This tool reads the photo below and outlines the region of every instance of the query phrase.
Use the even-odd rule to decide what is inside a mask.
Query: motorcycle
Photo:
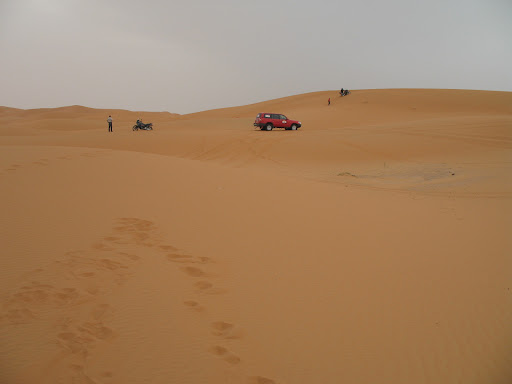
[[[152,125],[152,123],[145,124],[139,121],[137,121],[137,122],[132,128],[133,131],[142,130],[153,130]]]

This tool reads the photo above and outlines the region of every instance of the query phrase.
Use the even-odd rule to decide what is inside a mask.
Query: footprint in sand
[[[212,324],[212,328],[218,332],[219,332],[219,335],[224,332],[226,332],[232,329],[233,329],[234,325],[233,324],[222,321],[218,321],[213,323]]]
[[[119,262],[108,259],[104,258],[106,259],[100,259],[97,264],[102,267],[107,269],[110,270],[114,271],[121,268],[125,269],[128,268],[128,267],[124,265]]]
[[[215,295],[221,294],[227,292],[223,289],[217,288],[215,288],[213,284],[207,281],[199,281],[194,284],[194,285],[196,289],[196,293],[202,294]]]
[[[93,321],[82,323],[82,324],[60,333],[56,335],[63,347],[71,351],[71,353],[81,355],[85,358],[87,356],[90,348],[95,345],[95,342],[99,340],[107,340],[113,338],[115,335],[114,331],[110,328],[105,326],[101,321]],[[69,328],[70,324],[66,324],[63,328]]]
[[[239,329],[233,324],[226,322],[222,321],[218,321],[211,324],[213,330],[212,333],[217,336],[221,337],[225,339],[238,339],[242,337],[242,333],[240,329]]]
[[[228,353],[228,352],[227,348],[220,346],[215,346],[210,349],[210,350],[213,354],[218,356],[222,356]]]
[[[186,264],[204,264],[211,263],[211,259],[208,257],[195,257],[190,255],[182,254],[167,254],[167,259],[172,262]]]
[[[165,251],[177,251],[178,249],[170,245],[160,245],[159,248]]]
[[[121,239],[120,237],[114,236],[106,236],[105,235],[104,240],[109,241],[115,242],[116,241]]]
[[[76,301],[80,296],[79,292],[74,288],[63,288],[58,292],[54,294],[54,298],[56,299],[58,305],[60,306],[64,306],[69,304],[74,301]]]
[[[111,378],[113,377],[113,373],[109,371],[106,371],[102,373],[101,376],[105,378]]]
[[[199,281],[194,284],[197,289],[202,291],[207,290],[213,287],[213,284],[207,281]]]
[[[186,266],[188,267],[183,267],[181,268],[183,272],[184,272],[190,276],[193,277],[200,277],[205,275],[205,274],[201,269],[194,267]]]
[[[85,358],[88,353],[88,345],[94,340],[91,338],[85,338],[80,336],[73,332],[60,332],[57,336],[62,346],[63,347],[71,352],[72,354],[81,356]]]
[[[85,373],[85,369],[83,365],[76,364],[72,364],[69,366],[73,372],[71,379],[73,383],[96,383]]]
[[[94,319],[98,321],[102,319],[106,313],[110,308],[111,307],[107,304],[99,304],[92,310],[91,314]]]
[[[193,258],[192,256],[184,254],[169,254],[166,256],[169,261],[177,263],[186,263],[191,264],[189,263],[194,263]]]
[[[114,332],[111,328],[104,326],[103,322],[97,321],[92,322],[88,322],[84,323],[81,327],[78,327],[78,330],[81,331],[82,335],[88,335],[100,340],[104,340],[112,338],[114,336]]]
[[[152,221],[136,218],[121,218],[117,221],[121,224],[116,228],[122,232],[146,232],[156,230],[156,225]]]
[[[149,247],[153,247],[158,243],[157,228],[156,224],[150,221],[136,218],[121,218],[117,220],[117,226],[114,228],[115,234],[122,236],[128,237],[129,240],[135,244]]]
[[[101,242],[100,242],[93,244],[92,247],[97,250],[102,251],[113,251],[114,249],[114,248],[105,244]]]
[[[221,346],[215,346],[210,349],[211,353],[221,358],[225,361],[231,364],[235,365],[240,363],[240,358],[231,352],[226,348]]]
[[[82,272],[84,273],[79,273],[78,276],[83,277],[91,277],[95,276],[95,273],[93,272]]]
[[[135,261],[140,259],[140,257],[136,255],[127,253],[125,252],[117,252],[117,254],[122,256],[127,257],[132,260]]]
[[[197,302],[192,300],[188,300],[183,302],[185,306],[186,306],[194,310],[199,312],[204,310],[204,308]]]
[[[112,236],[106,236],[108,237],[104,237],[103,240],[108,243],[118,245],[124,245],[129,244],[133,241],[132,240],[126,237]]]
[[[88,287],[87,289],[86,287],[86,292],[93,296],[99,295],[100,291],[98,288],[94,287]]]
[[[80,295],[78,291],[74,288],[69,288],[55,289],[52,285],[41,284],[33,281],[31,286],[22,286],[17,293],[13,294],[6,305],[19,307],[31,304],[38,306],[44,305],[59,306],[70,304],[72,302],[76,302]]]
[[[0,321],[4,319],[8,322],[12,324],[24,324],[28,323],[32,321],[36,318],[35,314],[27,308],[23,308],[21,309],[13,309],[8,311],[4,314],[0,316]]]
[[[232,354],[228,354],[228,355],[224,357],[224,360],[229,363],[235,365],[235,364],[239,364],[241,360],[238,356]]]
[[[49,292],[39,289],[26,289],[29,287],[24,287],[23,291],[17,293],[12,296],[11,303],[30,303],[34,302],[38,303],[42,303],[46,302],[50,295]]]

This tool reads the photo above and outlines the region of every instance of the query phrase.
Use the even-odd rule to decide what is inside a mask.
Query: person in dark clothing
[[[328,104],[329,106],[331,101],[329,97],[328,99]]]
[[[109,132],[113,132],[112,124],[112,120],[113,121],[111,116],[109,114],[108,120],[107,118],[108,126],[108,130]]]
[[[343,96],[344,96],[344,90],[345,89],[341,88],[340,95]]]

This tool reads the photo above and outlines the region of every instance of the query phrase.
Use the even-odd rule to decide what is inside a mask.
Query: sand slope
[[[342,99],[332,91],[293,96],[252,105],[184,115],[98,110],[76,106],[44,110],[19,110],[0,106],[1,263],[0,278],[0,383],[15,383],[387,383],[509,383],[512,378],[512,270],[510,229],[512,225],[512,93],[445,90],[362,90]],[[257,112],[283,113],[305,124],[299,131],[260,132],[251,125]],[[153,132],[131,132],[131,126],[138,117],[156,126]],[[115,132],[108,134],[105,120],[112,113]]]

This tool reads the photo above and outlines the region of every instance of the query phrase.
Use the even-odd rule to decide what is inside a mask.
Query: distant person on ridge
[[[345,89],[341,88],[340,95],[343,96],[344,96],[344,90]]]
[[[110,114],[107,120],[108,124],[108,130],[109,132],[113,132],[112,125],[112,121],[113,121],[111,116]]]
[[[330,105],[330,97],[328,100],[328,105]]]

